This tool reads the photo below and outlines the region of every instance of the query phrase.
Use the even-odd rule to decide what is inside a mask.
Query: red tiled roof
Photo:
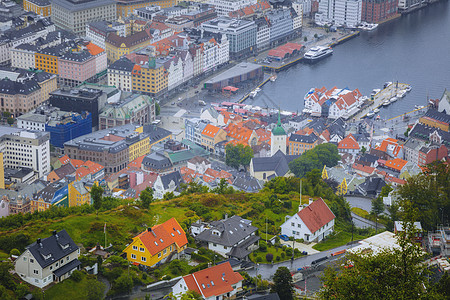
[[[104,52],[104,49],[96,45],[91,42],[89,42],[86,46],[86,47],[91,55],[94,56],[103,52]]]
[[[84,167],[81,167],[76,170],[76,178],[77,180],[83,178],[88,175],[90,174],[89,169],[88,169]]]
[[[322,198],[318,198],[320,199],[314,201],[308,206],[299,211],[297,214],[304,223],[312,233],[314,233],[321,228],[331,221],[335,219],[335,215],[333,213],[329,208]]]
[[[394,158],[396,159],[388,160],[386,161],[385,166],[395,170],[401,171],[403,167],[407,164],[407,161],[399,158]]]
[[[341,140],[338,144],[338,149],[359,149],[359,145],[356,140],[351,133],[348,136]]]
[[[234,290],[232,286],[243,280],[243,278],[238,272],[234,272],[229,262],[226,262],[194,273],[189,275],[184,276],[183,278],[189,290],[195,291],[201,295],[205,298],[216,297],[232,291]]]
[[[141,168],[143,159],[144,159],[146,155],[142,155],[144,156],[141,156],[135,159],[127,165],[130,167],[132,167]]]
[[[202,136],[203,135],[214,138],[216,136],[220,129],[219,127],[209,124],[208,123],[202,132]]]
[[[185,232],[174,218],[172,218],[164,223],[152,227],[150,231],[145,231],[134,238],[139,238],[144,245],[150,253],[153,256],[174,243],[176,243],[179,248],[187,244],[187,240]]]
[[[66,155],[62,156],[64,157],[59,158],[59,161],[64,165],[70,162],[70,158]]]
[[[356,170],[369,174],[372,174],[376,169],[376,168],[368,166],[362,165],[363,164],[354,163],[352,166],[353,169]]]
[[[70,159],[70,163],[71,163],[73,167],[77,168],[81,167],[84,163],[84,161],[75,159]]]

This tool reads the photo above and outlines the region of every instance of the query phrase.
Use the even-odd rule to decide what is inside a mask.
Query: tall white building
[[[350,28],[354,28],[361,23],[362,7],[362,0],[323,0],[319,2],[319,7],[318,12],[315,17],[315,21],[324,23],[327,22],[333,22],[337,26],[342,26]]]
[[[22,167],[32,168],[36,173],[37,171],[39,178],[50,172],[50,142],[49,144],[50,135],[48,132],[34,131],[20,129],[4,126],[0,126],[0,150],[3,154],[4,167],[8,168],[12,168],[16,169]]]
[[[247,6],[253,5],[257,3],[257,0],[208,0],[207,3],[215,6],[215,10],[216,10],[218,16],[228,16],[228,13],[234,11],[238,10]]]

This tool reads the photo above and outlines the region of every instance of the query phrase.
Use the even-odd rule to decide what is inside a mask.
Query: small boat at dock
[[[371,94],[371,96],[375,96],[377,94],[382,90],[380,89],[374,89]]]
[[[275,82],[277,78],[277,75],[274,75],[270,77],[270,81],[273,82]]]
[[[405,88],[406,92],[410,92],[412,89],[411,85],[409,85]]]
[[[391,104],[392,103],[393,103],[399,99],[395,96],[393,97],[389,100]]]
[[[385,100],[382,104],[383,106],[387,106],[391,103],[390,100]]]
[[[422,109],[425,107],[420,105],[415,105],[415,109]]]
[[[249,97],[253,98],[257,96],[256,95],[262,90],[260,88],[256,88],[256,89],[252,91],[249,93]]]
[[[377,108],[373,110],[374,113],[378,113],[381,111],[379,110],[381,109]]]
[[[370,118],[374,116],[376,114],[372,111],[368,112],[368,114],[367,112],[366,117]]]

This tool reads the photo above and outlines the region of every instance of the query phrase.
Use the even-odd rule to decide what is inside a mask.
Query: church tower
[[[280,110],[278,113],[278,120],[277,124],[273,129],[271,133],[271,156],[272,156],[279,150],[285,154],[286,154],[286,145],[287,135],[281,123]]]

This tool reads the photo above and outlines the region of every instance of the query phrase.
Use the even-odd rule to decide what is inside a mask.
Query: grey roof
[[[172,167],[172,164],[170,160],[165,156],[164,155],[157,152],[153,152],[145,157],[144,158],[142,162],[143,165],[149,168],[154,169],[164,169]]]
[[[82,51],[68,51],[61,55],[60,59],[78,62],[84,62],[94,57],[88,52],[90,51],[84,50]]]
[[[447,114],[443,112],[439,112],[438,110],[434,109],[428,109],[427,113],[426,111],[425,117],[428,117],[445,123],[450,124],[450,115]]]
[[[121,71],[131,72],[133,69],[135,65],[132,61],[125,57],[121,57],[121,58],[117,60],[109,66],[109,70],[110,69]]]
[[[51,4],[50,1],[51,0],[27,0],[30,2],[35,4],[39,6],[49,6]]]
[[[383,178],[378,177],[375,175],[366,178],[365,182],[358,186],[358,190],[359,190],[365,195],[372,195],[374,196],[380,193],[382,188],[386,185],[386,183],[383,179]]]
[[[236,177],[232,185],[238,189],[247,192],[256,192],[263,188],[262,187],[261,183],[255,178],[250,176],[239,176],[241,177]]]
[[[227,70],[207,81],[204,83],[211,84],[231,79],[235,77],[250,73],[250,72],[254,72],[257,70],[262,69],[262,66],[257,64],[250,63],[244,62],[242,62],[237,65]]]
[[[37,241],[27,246],[26,249],[29,250],[41,267],[44,268],[73,252],[78,250],[78,247],[64,229],[54,235],[43,239],[38,245]],[[46,260],[43,256],[49,256]]]
[[[291,161],[300,156],[294,155],[286,155],[279,150],[271,157],[256,157],[252,158],[251,165],[252,163],[254,172],[274,171],[276,174],[276,176],[284,176],[289,170],[289,164]]]
[[[289,141],[305,143],[311,144],[317,141],[318,137],[313,133],[311,135],[307,135],[291,134],[290,138],[289,136]]]
[[[0,94],[6,94],[15,95],[17,94],[28,95],[40,90],[40,87],[36,80],[32,79],[19,82],[17,81],[13,81],[8,78],[3,78],[5,79],[0,80]]]
[[[254,294],[247,297],[248,300],[280,300],[280,298],[277,293],[272,293],[268,294],[263,294],[265,295],[258,294]]]
[[[447,146],[448,147],[450,147],[450,132],[447,132],[440,129],[439,128],[429,127],[420,123],[417,123],[413,128],[409,134],[409,137],[417,138],[417,139],[425,141],[429,141],[430,134],[431,134],[436,131],[441,137],[443,141],[443,144]]]
[[[422,141],[412,137],[411,138],[410,136],[404,145],[404,148],[408,148],[414,150],[414,151],[418,151],[423,145],[425,145],[424,141]]]
[[[232,248],[232,249],[228,254],[229,256],[238,258],[239,259],[243,259],[249,255],[252,251],[247,248],[261,239],[260,238],[259,236],[253,235],[237,246]]]
[[[58,182],[49,184],[35,195],[34,199],[38,200],[37,199],[41,198],[45,201],[43,202],[51,203],[56,192],[62,188],[67,185],[67,183],[62,181]]]
[[[372,164],[373,163],[377,162],[379,158],[377,156],[369,154],[370,153],[365,153],[365,154],[359,157],[359,161],[363,162],[367,162]]]
[[[168,188],[171,181],[173,181],[177,187],[183,181],[180,173],[178,172],[180,171],[176,171],[164,175],[160,175],[164,188],[166,189]]]
[[[212,222],[209,229],[207,229],[194,238],[200,241],[209,242],[215,243],[229,247],[235,246],[238,243],[242,241],[258,230],[258,228],[251,225],[246,222],[240,217],[235,215],[233,217],[222,220]],[[213,233],[215,230],[221,233],[218,235]]]
[[[152,144],[165,138],[169,137],[171,134],[171,132],[163,128],[159,127],[158,127],[155,125],[144,125],[143,128],[143,132],[146,134],[148,134],[150,140],[150,144]]]
[[[76,268],[81,265],[81,262],[77,259],[75,259],[69,262],[69,263],[62,266],[58,269],[54,271],[54,275],[57,277],[59,277]]]
[[[394,228],[398,231],[403,231],[403,222],[401,221],[395,221],[394,224]],[[422,227],[420,222],[414,222],[414,226],[416,230],[421,231],[422,231]]]
[[[55,5],[59,6],[73,13],[74,12],[78,11],[87,10],[98,7],[107,5],[111,5],[115,3],[113,0],[52,0],[52,6]]]
[[[74,166],[73,166],[69,163],[65,165],[64,165],[59,168],[54,170],[56,174],[57,174],[59,178],[63,178],[67,176],[68,175],[75,173],[76,170]]]

